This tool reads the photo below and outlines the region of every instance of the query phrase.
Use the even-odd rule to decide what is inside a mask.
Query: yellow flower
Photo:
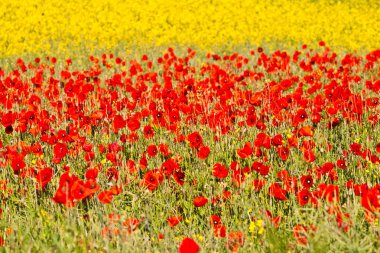
[[[255,222],[253,221],[251,221],[249,227],[249,231],[250,233],[254,233],[256,226]]]
[[[251,221],[249,227],[249,231],[250,233],[254,233],[257,229],[257,233],[260,235],[264,233],[265,229],[263,225],[263,220],[257,220],[255,221]]]
[[[296,2],[289,0],[266,1],[252,0],[225,0],[211,1],[201,0],[197,1],[189,0],[180,1],[172,0],[140,1],[97,0],[89,1],[60,0],[52,1],[35,0],[25,1],[2,0],[0,6],[2,35],[0,39],[0,54],[4,57],[28,53],[65,54],[70,55],[83,49],[90,54],[98,49],[109,49],[121,45],[123,53],[130,54],[134,49],[141,50],[154,46],[165,46],[169,44],[188,46],[192,45],[211,51],[217,49],[228,50],[237,46],[252,45],[264,45],[271,49],[278,46],[293,47],[302,43],[315,45],[322,38],[331,48],[354,50],[378,48],[378,35],[380,31],[378,0],[333,1],[329,0],[300,0]],[[226,40],[233,42],[226,44]]]

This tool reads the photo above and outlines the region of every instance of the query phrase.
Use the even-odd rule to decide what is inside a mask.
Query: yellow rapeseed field
[[[0,5],[0,53],[2,57],[38,52],[44,52],[48,54],[55,54],[76,49],[112,48],[119,45],[145,47],[156,45],[182,45],[207,49],[232,47],[237,46],[280,45],[287,48],[303,44],[313,44],[323,39],[329,46],[346,50],[374,49],[380,47],[380,4],[378,0],[350,0],[346,1],[328,0],[267,0],[263,1],[255,0],[154,0],[125,1],[117,0],[89,0],[85,1],[61,0],[52,1],[40,0],[1,0]]]

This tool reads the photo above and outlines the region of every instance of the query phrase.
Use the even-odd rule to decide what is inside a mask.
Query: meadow
[[[301,0],[297,1],[109,1],[5,1],[0,2],[0,160],[0,252],[378,252],[380,248],[380,107],[380,4],[376,1]]]

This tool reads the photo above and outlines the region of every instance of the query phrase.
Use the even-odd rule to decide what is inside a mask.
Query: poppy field
[[[177,252],[182,253],[215,252],[379,252],[380,246],[380,7],[376,1],[299,0],[296,7],[291,1],[153,1],[89,1],[59,1],[55,4],[37,0],[26,3],[6,0],[0,3],[1,26],[4,32],[0,35],[0,252]],[[191,14],[194,8],[199,10],[198,15]]]
[[[277,51],[269,55],[259,48],[244,55],[237,54],[225,55],[207,54],[202,64],[196,63],[197,53],[190,49],[178,56],[171,48],[156,60],[146,55],[130,61],[112,55],[90,56],[85,69],[74,70],[71,59],[60,61],[55,58],[36,58],[33,62],[16,61],[12,70],[1,70],[1,182],[3,246],[11,250],[19,247],[24,250],[41,251],[44,244],[59,251],[67,247],[86,251],[118,249],[123,251],[137,247],[147,251],[175,251],[182,239],[207,251],[267,250],[280,252],[303,249],[323,251],[332,244],[337,251],[352,248],[368,252],[379,247],[379,223],[380,200],[379,167],[380,137],[378,133],[380,76],[379,68],[380,50],[362,56],[350,54],[339,57],[320,41],[320,48],[314,51],[306,46],[292,53]]]

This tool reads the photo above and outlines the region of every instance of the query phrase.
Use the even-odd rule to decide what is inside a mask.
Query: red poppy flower
[[[179,247],[179,253],[198,253],[200,250],[200,248],[198,244],[192,239],[187,237],[183,239]]]
[[[95,193],[100,189],[100,185],[97,183],[95,179],[90,179],[85,182],[85,186],[87,189],[89,196],[91,196]]]
[[[52,198],[54,202],[61,204],[64,204],[69,207],[73,207],[75,205],[74,200],[71,194],[71,189],[73,185],[78,179],[75,175],[70,176],[68,172],[66,172],[61,175],[59,183],[59,186],[56,192],[54,197]]]
[[[282,170],[277,173],[277,178],[282,181],[287,181],[289,177],[289,174],[287,170]]]
[[[169,120],[171,123],[175,123],[179,121],[181,119],[180,116],[179,111],[175,109],[174,109],[170,111],[169,114]]]
[[[113,125],[116,132],[120,129],[125,127],[127,123],[123,118],[122,116],[118,115],[116,115],[113,120]]]
[[[158,124],[163,127],[167,125],[166,121],[165,120],[165,116],[164,112],[160,111],[154,111],[153,114],[154,121],[152,122],[157,125],[158,125]]]
[[[171,228],[174,227],[182,221],[182,217],[180,216],[175,215],[177,216],[172,216],[168,218],[167,219],[168,223]]]
[[[134,132],[140,128],[140,122],[136,117],[132,117],[127,120],[127,126],[130,131]]]
[[[200,148],[201,144],[202,146],[203,140],[201,136],[198,132],[194,132],[194,133],[189,134],[187,138],[188,142],[189,140],[190,146],[191,148],[196,149]]]
[[[278,183],[272,183],[270,187],[269,188],[269,195],[273,197],[278,200],[287,200],[286,194],[288,193],[283,189],[281,187]]]
[[[181,186],[183,186],[184,183],[185,173],[183,172],[179,169],[175,171],[173,175],[174,180]]]
[[[379,98],[375,97],[371,98],[367,98],[365,104],[370,107],[373,108],[377,107],[378,106],[380,102],[379,103]]]
[[[324,188],[322,184],[321,183],[318,187],[319,192],[321,197],[325,198],[328,202],[339,202],[339,186],[330,184],[331,185],[326,185]]]
[[[166,177],[170,177],[174,172],[180,169],[179,165],[177,163],[173,158],[170,158],[164,162],[161,166],[160,170],[164,173]]]
[[[379,154],[380,152],[380,144],[379,142],[376,146],[376,150]]]
[[[154,132],[153,128],[149,125],[148,125],[146,126],[145,126],[143,130],[144,132],[144,136],[146,139],[150,139],[154,137]]]
[[[303,136],[307,136],[312,137],[314,134],[314,130],[312,126],[303,126],[302,128],[298,130],[298,135],[299,137]]]
[[[281,88],[285,91],[289,89],[293,84],[292,85],[292,80],[288,79],[285,79],[281,81],[280,84]]]
[[[362,153],[361,148],[362,150],[362,145],[358,143],[354,143],[350,145],[350,150],[356,155],[360,155]]]
[[[38,181],[38,186],[42,189],[49,183],[51,179],[53,174],[53,170],[50,168],[46,168],[41,170],[37,173],[36,177],[37,183]]]
[[[30,147],[32,148],[32,152],[37,155],[39,155],[43,154],[41,144],[39,143],[35,143]],[[1,140],[0,142],[0,149],[1,147]]]
[[[226,237],[226,227],[225,225],[221,225],[213,228],[213,232],[215,236],[215,237],[219,237],[223,238]]]
[[[322,165],[319,169],[319,170],[322,174],[326,174],[330,172],[335,166],[335,164],[331,162],[326,162],[326,163]]]
[[[255,114],[251,114],[247,116],[247,118],[246,122],[248,126],[252,127],[256,125],[257,121],[257,116]]]
[[[169,157],[171,154],[171,153],[169,149],[168,145],[162,143],[158,145],[160,153],[165,157]]]
[[[73,201],[73,200],[69,194],[68,196],[68,192],[65,187],[62,187],[58,188],[53,198],[51,199],[56,203],[60,204],[64,204],[68,207],[72,207],[76,204]]]
[[[380,184],[376,184],[376,185],[369,189],[365,192],[363,193],[361,201],[362,206],[369,211],[374,212],[380,212]]]
[[[241,158],[245,159],[251,155],[253,154],[253,150],[251,146],[251,144],[252,143],[248,142],[244,145],[244,147],[240,149],[237,149],[237,153]]]
[[[301,206],[303,206],[310,202],[311,197],[312,197],[310,192],[306,189],[302,189],[301,191],[297,193],[297,200]]]
[[[308,117],[308,116],[305,109],[301,109],[297,110],[296,114],[293,118],[293,124],[294,126],[298,126],[298,124],[303,123]]]
[[[226,228],[225,226],[221,224],[221,220],[219,216],[215,215],[211,215],[211,224],[213,228],[214,232],[214,234],[216,237],[220,237],[224,238],[226,235]]]
[[[128,168],[129,172],[129,173],[133,174],[138,172],[138,170],[136,166],[136,164],[133,160],[129,159],[127,162],[126,167]]]
[[[115,165],[117,164],[117,157],[115,153],[107,153],[106,156],[107,160],[111,162]]]
[[[310,175],[305,175],[301,177],[301,182],[302,186],[306,188],[306,189],[310,189],[308,188],[312,187],[313,183],[313,177]]]
[[[234,169],[236,170],[232,170],[232,175],[231,177],[233,185],[238,186],[236,187],[240,187],[240,185],[244,182],[246,177],[245,174],[244,170],[242,169]]]
[[[289,148],[285,147],[278,147],[277,150],[277,152],[280,157],[283,161],[286,161],[288,159],[289,153]]]
[[[12,112],[8,112],[8,113],[2,115],[2,117],[1,122],[4,127],[6,127],[10,126],[14,124],[16,120],[16,115],[13,113]]]
[[[95,153],[93,152],[88,152],[84,155],[84,159],[88,162],[93,161],[95,158]]]
[[[261,190],[265,184],[266,182],[265,180],[259,179],[254,179],[252,183],[252,186],[253,190],[257,191],[257,192],[261,191]]]
[[[174,142],[179,143],[183,142],[185,140],[185,136],[183,134],[179,134],[176,138],[175,136]]]
[[[270,136],[264,133],[259,133],[256,138],[254,142],[254,146],[257,147],[263,147],[270,150],[271,140]]]
[[[216,163],[213,167],[213,176],[215,176],[217,178],[222,179],[228,176],[229,171],[228,168],[227,168],[223,165],[219,163]]]
[[[143,184],[151,191],[153,191],[162,183],[163,179],[163,175],[159,170],[155,169],[156,170],[148,171],[146,174],[145,172]]]
[[[147,167],[148,162],[146,157],[145,152],[139,161],[139,165],[140,169],[145,170]]]
[[[305,149],[303,152],[303,157],[304,161],[311,163],[315,161],[316,158],[313,151],[311,150],[313,149]]]
[[[354,191],[356,196],[361,196],[368,191],[368,187],[369,188],[367,184],[365,183],[363,184],[355,184],[354,187]]]
[[[201,207],[207,204],[208,200],[208,199],[203,196],[200,196],[196,197],[193,201],[194,206],[197,207]]]
[[[210,152],[210,148],[207,146],[201,146],[197,153],[197,156],[201,159],[203,160],[207,158]]]
[[[157,145],[149,145],[147,149],[147,152],[150,157],[153,157],[157,155],[158,150],[156,146]]]
[[[53,153],[54,151],[54,156],[59,159],[61,159],[65,157],[68,151],[67,147],[66,145],[61,143],[57,143],[54,147]]]
[[[99,201],[105,204],[107,204],[111,203],[111,202],[113,198],[113,194],[106,190],[107,191],[103,191],[99,193],[98,197]]]
[[[85,183],[81,180],[76,180],[71,187],[70,193],[74,200],[82,200],[86,198],[91,194],[90,189],[88,189]],[[100,196],[99,199],[100,200],[101,200]]]
[[[223,190],[223,195],[222,196],[224,201],[225,201],[231,198],[232,193],[230,191],[226,190],[224,192]]]
[[[264,176],[268,175],[270,168],[270,167],[263,164],[264,163],[258,162],[257,161],[252,164],[252,170],[256,171],[262,175]]]
[[[96,179],[98,175],[98,169],[96,168],[91,168],[87,170],[85,174],[86,179]]]
[[[133,218],[134,217],[129,217],[131,218],[127,218],[123,223],[124,228],[126,229],[128,233],[131,233],[137,229],[141,222],[141,220]]]
[[[26,163],[22,160],[24,159],[20,157],[15,157],[12,161],[11,166],[15,174],[18,174],[20,171],[21,170],[25,168],[26,167]]]
[[[128,135],[128,140],[130,143],[134,143],[138,141],[139,140],[139,136],[135,133],[130,133],[132,134]]]
[[[0,236],[0,247],[4,247],[5,243],[4,237],[2,236]]]
[[[298,143],[298,141],[297,137],[293,136],[292,135],[289,139],[288,137],[288,143],[290,147],[297,147]]]
[[[122,192],[122,188],[120,185],[120,187],[116,185],[114,185],[108,190],[110,193],[110,194],[114,195],[118,195]]]
[[[227,248],[233,252],[237,252],[238,251],[240,247],[244,246],[244,237],[242,232],[237,231],[233,231],[228,235],[227,240]]]
[[[112,167],[108,169],[107,168],[105,175],[106,173],[107,178],[109,182],[114,179],[116,181],[118,180],[119,176],[119,172],[117,168],[113,167]]]
[[[283,145],[283,139],[282,135],[279,134],[275,136],[271,139],[271,143],[275,146],[277,147]]]
[[[217,227],[219,227],[221,224],[221,218],[219,216],[215,215],[211,215],[211,223],[214,228]]]
[[[338,168],[342,169],[346,169],[347,167],[347,165],[346,165],[344,160],[340,159],[338,160],[337,160],[336,164]]]

